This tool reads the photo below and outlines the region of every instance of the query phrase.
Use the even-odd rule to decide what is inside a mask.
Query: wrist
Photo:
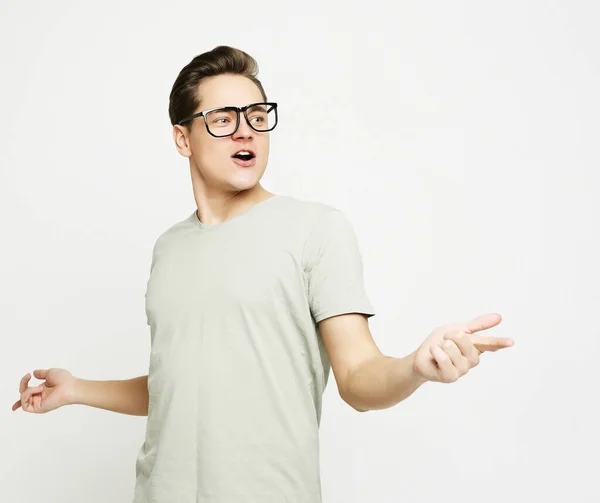
[[[82,399],[83,393],[82,388],[84,385],[84,380],[74,376],[72,384],[69,390],[65,399],[67,405],[78,405],[83,403]]]
[[[429,381],[419,370],[417,362],[417,351],[415,351],[408,356],[410,364],[410,368],[412,373],[412,378],[419,386]]]

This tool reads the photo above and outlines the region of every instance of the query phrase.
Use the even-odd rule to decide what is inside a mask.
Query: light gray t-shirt
[[[319,427],[324,390],[331,370],[316,323],[334,315],[356,312],[373,316],[373,309],[364,289],[361,253],[352,227],[341,211],[322,203],[303,201],[287,196],[276,196],[255,205],[234,218],[212,226],[202,224],[195,213],[162,234],[155,244],[146,296],[146,310],[151,333],[151,351],[148,384],[150,400],[146,436],[136,462],[135,503],[320,503],[321,497],[319,454]]]

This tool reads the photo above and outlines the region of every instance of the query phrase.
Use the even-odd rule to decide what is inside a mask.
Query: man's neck
[[[265,190],[259,183],[251,189],[234,193],[219,193],[215,191],[199,190],[194,189],[194,195],[197,207],[197,216],[202,223],[209,226],[221,223],[234,217],[244,212],[256,204],[270,198],[275,195]]]

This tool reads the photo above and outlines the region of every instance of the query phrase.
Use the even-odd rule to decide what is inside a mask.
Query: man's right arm
[[[32,376],[29,372],[21,379],[19,387],[20,398],[12,407],[13,412],[22,407],[24,412],[37,413],[46,413],[66,405],[79,404],[130,415],[146,416],[148,412],[148,404],[149,400],[147,375],[125,380],[111,380],[101,381],[76,378],[68,370],[59,368],[34,370],[33,377],[45,381],[36,386],[28,386]]]
[[[134,379],[122,380],[98,381],[81,379],[77,378],[74,383],[71,403],[93,407],[115,412],[120,413],[139,416],[147,416],[148,412],[148,404],[149,398],[147,386],[148,375],[132,378]]]

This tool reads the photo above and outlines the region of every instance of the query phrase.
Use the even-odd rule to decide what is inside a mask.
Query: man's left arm
[[[375,343],[364,314],[351,313],[330,317],[319,322],[319,330],[329,357],[341,399],[360,412],[389,408],[404,400],[427,381],[452,383],[479,364],[479,355],[485,351],[494,351],[513,345],[512,339],[477,335],[476,332],[491,328],[502,322],[499,314],[482,315],[470,321],[445,325],[434,329],[417,350],[406,356],[398,358],[383,355]]]

